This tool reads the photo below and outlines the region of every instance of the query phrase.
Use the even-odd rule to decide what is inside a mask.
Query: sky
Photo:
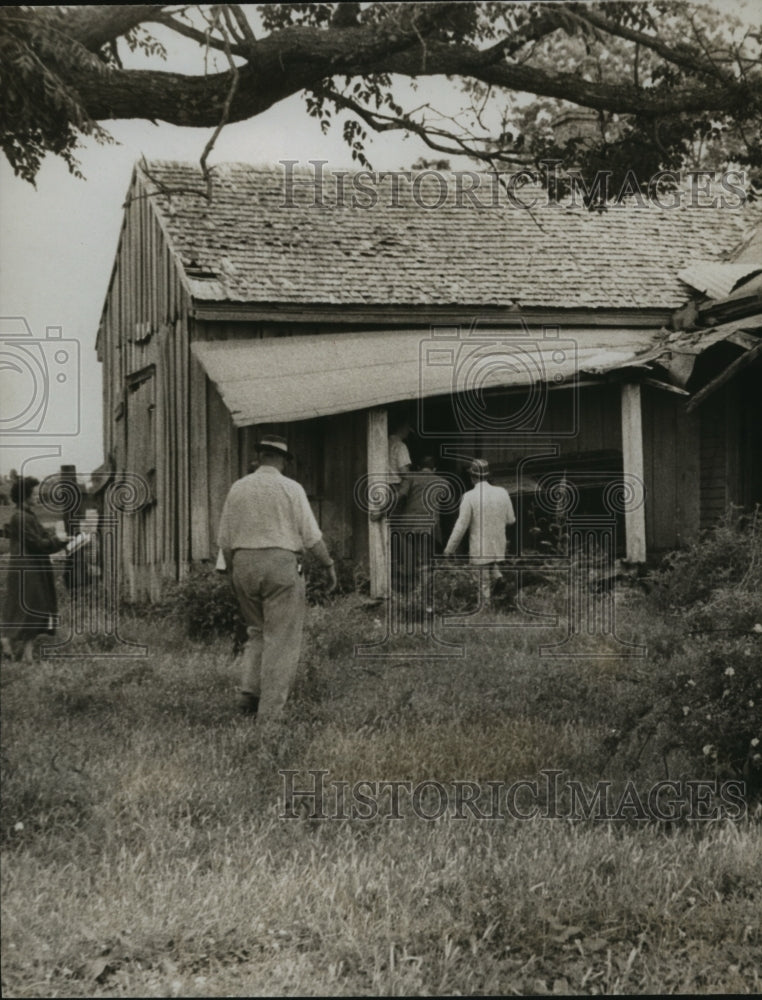
[[[141,121],[118,121],[104,123],[118,145],[101,145],[85,139],[78,155],[85,181],[72,176],[63,161],[51,156],[44,159],[35,187],[15,176],[3,156],[0,166],[0,475],[21,467],[24,458],[34,461],[25,471],[38,477],[57,471],[61,464],[74,464],[85,477],[104,460],[102,444],[101,367],[95,355],[95,339],[116,250],[126,193],[134,163],[141,157],[198,161],[213,130],[187,129]],[[250,121],[225,127],[208,162],[242,161],[261,164],[287,159],[323,159],[332,167],[352,168],[351,154],[337,127],[324,136],[317,122],[306,114],[303,98],[296,95]],[[418,140],[395,133],[370,139],[369,152],[375,170],[409,167],[420,155],[438,156]],[[201,50],[181,39],[178,47],[171,47],[167,62],[155,67],[197,73]],[[422,88],[415,101],[436,100],[450,85],[433,79]],[[136,55],[124,64],[148,68],[154,64]],[[24,336],[25,353],[19,354],[19,336]],[[25,334],[24,319],[32,335]],[[42,395],[47,390],[44,411]]]

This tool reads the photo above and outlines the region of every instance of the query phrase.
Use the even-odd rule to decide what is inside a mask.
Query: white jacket
[[[469,552],[471,563],[486,564],[504,559],[506,548],[506,526],[514,524],[516,519],[509,495],[504,488],[495,486],[485,480],[479,482],[462,497],[458,519],[445,548],[445,555],[454,554],[467,529],[469,533]]]

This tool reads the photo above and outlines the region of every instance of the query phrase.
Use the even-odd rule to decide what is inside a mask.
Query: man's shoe
[[[256,716],[258,712],[259,700],[260,698],[248,692],[241,692],[239,698],[239,710],[243,715]]]

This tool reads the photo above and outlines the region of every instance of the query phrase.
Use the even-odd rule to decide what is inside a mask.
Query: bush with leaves
[[[336,594],[340,594],[356,592],[365,593],[369,592],[369,581],[367,575],[362,567],[348,559],[339,558],[334,555],[334,562],[337,579],[337,587]],[[308,551],[304,557],[303,570],[305,578],[307,603],[311,605],[324,604],[332,597],[326,593],[327,579],[326,571]],[[339,547],[332,539],[326,539],[328,551],[335,554]]]
[[[200,564],[193,567],[185,579],[168,587],[161,604],[155,609],[158,613],[179,623],[190,639],[210,640],[220,637],[235,637],[246,631],[237,601],[231,587],[229,577],[216,571],[207,564]]]
[[[163,600],[149,612],[176,621],[190,639],[211,640],[217,638],[231,638],[239,644],[245,641],[246,628],[228,575],[217,572],[208,564],[200,564],[192,567],[188,576],[181,582],[172,584],[167,588]],[[304,568],[308,604],[321,604],[326,602],[326,572],[309,554],[305,559]],[[361,570],[346,560],[336,561],[339,594],[362,589],[365,583]]]
[[[762,575],[762,513],[759,508],[749,514],[732,505],[714,528],[702,534],[701,538],[686,548],[672,554],[666,558],[662,567],[653,577],[654,595],[659,604],[682,609],[690,608],[696,612],[716,610],[720,618],[729,609],[720,607],[721,593],[729,589],[737,597],[755,592],[759,593]]]
[[[698,636],[671,664],[672,672],[665,672],[659,680],[665,695],[665,714],[674,735],[697,767],[720,778],[737,777],[745,781],[747,798],[752,801],[762,795],[762,624],[757,631],[750,631],[746,636],[728,637]]]
[[[730,508],[719,524],[690,546],[670,556],[655,577],[649,598],[655,618],[666,613],[679,641],[664,648],[652,645],[653,669],[647,682],[651,689],[641,693],[651,705],[630,728],[630,736],[657,734],[662,754],[679,747],[692,770],[718,777],[736,777],[744,779],[749,802],[762,796],[762,511],[744,515],[738,508]]]

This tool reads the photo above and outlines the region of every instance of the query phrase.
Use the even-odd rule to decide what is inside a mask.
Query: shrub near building
[[[680,638],[679,644],[659,659],[653,679],[654,706],[643,724],[654,725],[666,721],[670,747],[680,746],[698,772],[712,771],[717,777],[742,777],[746,784],[746,800],[753,803],[762,793],[762,510],[746,516],[731,508],[720,523],[687,549],[673,555],[659,575],[651,597],[657,612],[670,611]]]

